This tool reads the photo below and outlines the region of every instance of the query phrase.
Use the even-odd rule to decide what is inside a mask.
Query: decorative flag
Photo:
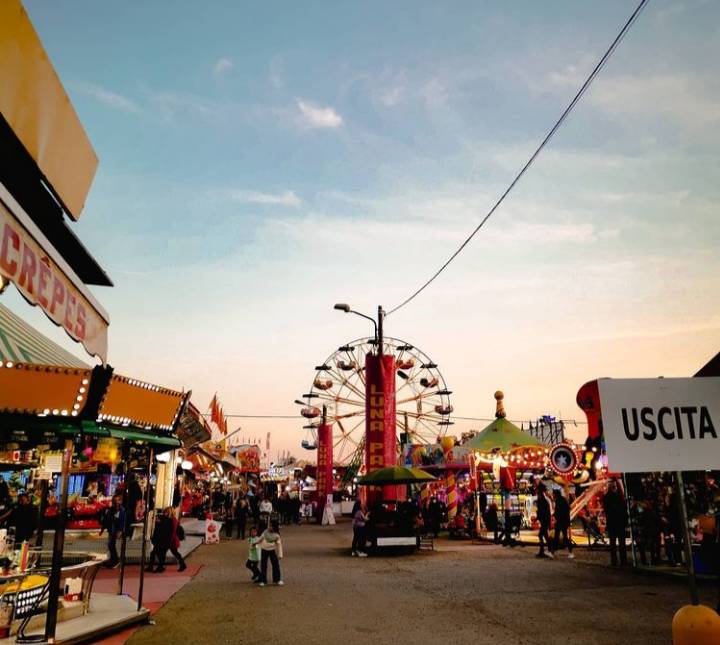
[[[220,409],[217,397],[217,392],[211,401],[210,406],[210,417],[212,422],[219,426],[220,424]]]
[[[226,435],[228,431],[227,424],[227,420],[225,416],[221,405],[220,405],[216,392],[210,404],[210,415],[211,421],[215,423],[220,433]]]

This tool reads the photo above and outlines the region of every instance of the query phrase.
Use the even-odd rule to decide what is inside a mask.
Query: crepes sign
[[[602,379],[598,381],[604,434],[609,470],[627,472],[695,470],[715,469],[720,467],[720,377],[699,377],[695,378],[629,379]]]
[[[73,339],[82,343],[90,354],[100,357],[104,363],[107,358],[107,336],[108,322],[79,286],[73,283],[66,273],[50,256],[11,213],[4,203],[0,202],[0,274],[14,283],[23,296],[32,304],[40,306],[51,320],[63,328]]]

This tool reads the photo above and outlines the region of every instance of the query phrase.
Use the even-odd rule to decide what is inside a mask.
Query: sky
[[[175,388],[193,389],[193,401],[204,410],[216,390],[227,413],[294,415],[294,399],[309,390],[317,364],[347,341],[372,333],[370,323],[332,310],[333,303],[345,302],[366,313],[395,307],[426,280],[473,229],[537,146],[633,10],[636,2],[303,2],[238,3],[233,0],[103,3],[92,0],[23,0],[101,160],[81,221],[72,227],[116,283],[93,291],[111,315],[109,361],[119,372]],[[719,350],[720,140],[720,2],[652,0],[585,97],[513,193],[468,247],[428,290],[386,320],[386,334],[407,340],[433,358],[447,381],[456,415],[486,418],[494,415],[494,390],[503,389],[509,419],[534,419],[545,413],[582,421],[574,398],[581,384],[596,377],[689,376]],[[288,450],[300,458],[313,458],[298,445],[305,436],[299,419],[230,420],[245,439],[272,433],[272,451]],[[2,301],[51,338],[80,356],[82,352],[42,315],[9,290]],[[483,422],[457,422],[451,432],[482,428]]]

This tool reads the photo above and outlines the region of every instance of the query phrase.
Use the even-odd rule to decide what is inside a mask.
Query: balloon
[[[452,450],[455,444],[455,438],[451,436],[446,436],[441,439],[441,445],[445,453],[446,453]]]

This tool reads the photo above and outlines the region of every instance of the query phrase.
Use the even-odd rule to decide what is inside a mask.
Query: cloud
[[[213,70],[213,76],[218,77],[222,76],[228,72],[233,69],[234,65],[232,61],[228,58],[222,57],[215,64]]]
[[[597,78],[583,100],[605,113],[617,117],[629,116],[667,118],[692,128],[700,128],[720,122],[720,93],[716,78],[696,73],[680,73],[676,72],[644,75],[626,74]],[[546,74],[543,84],[528,78],[528,84],[532,90],[561,92],[565,95],[580,88],[595,63],[592,57],[584,56],[580,62]]]
[[[301,99],[297,99],[297,106],[300,112],[299,118],[302,125],[312,128],[325,129],[333,129],[341,127],[344,123],[343,118],[337,113],[335,109],[329,106],[323,107],[308,101]]]
[[[283,57],[277,55],[272,58],[270,65],[269,81],[275,89],[281,89],[285,86],[284,77],[284,72]]]
[[[694,128],[720,123],[720,102],[717,95],[713,95],[712,88],[718,85],[711,79],[696,78],[689,75],[671,74],[661,74],[647,77],[627,75],[611,78],[597,83],[588,96],[589,102],[609,114],[615,115],[656,116],[664,117]]]
[[[437,78],[432,78],[424,83],[418,93],[427,108],[436,108],[444,106],[447,102],[449,98],[449,92],[446,86]]]
[[[100,86],[89,83],[77,84],[78,89],[86,95],[111,108],[128,113],[138,113],[140,110],[136,103],[124,96],[104,88]]]
[[[244,203],[248,203],[294,207],[298,207],[302,205],[302,201],[294,191],[288,190],[278,193],[266,193],[258,191],[253,191],[239,190],[232,193],[232,198],[236,201]]]
[[[166,119],[171,120],[178,117],[211,119],[214,124],[225,125],[233,120],[248,119],[252,111],[242,104],[231,101],[220,101],[208,98],[202,95],[184,92],[164,91],[147,91],[148,100],[153,109]]]

